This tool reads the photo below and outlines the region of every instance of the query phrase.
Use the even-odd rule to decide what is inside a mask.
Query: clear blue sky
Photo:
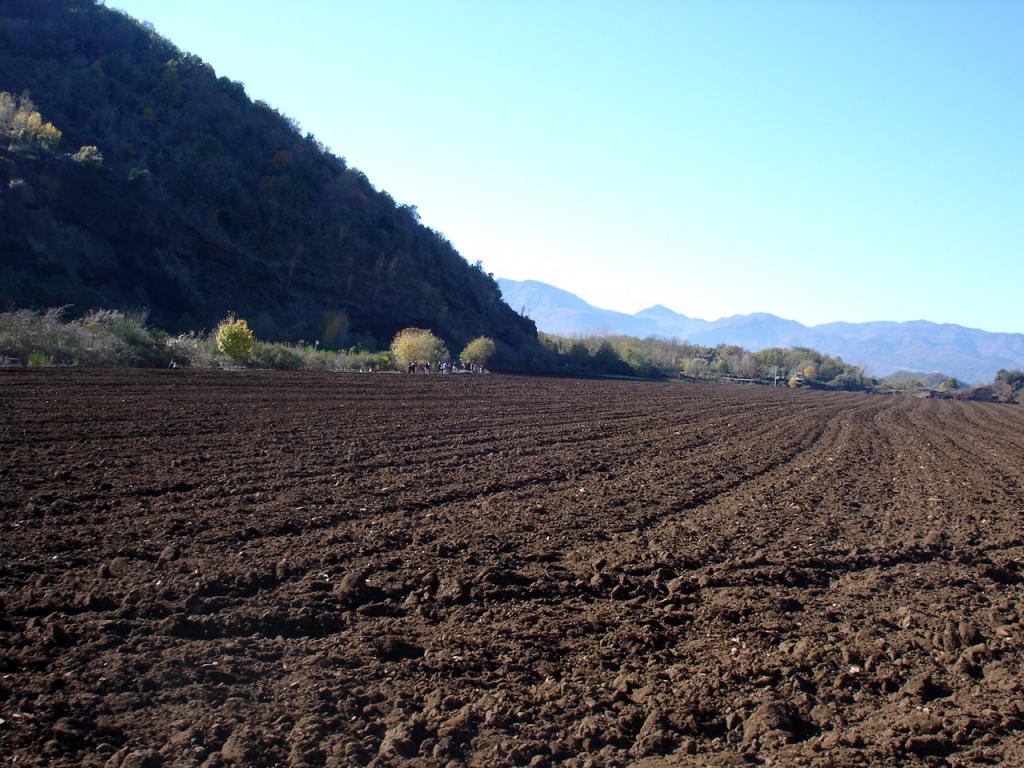
[[[632,311],[657,303],[700,318],[764,310],[806,322],[925,319],[1024,333],[1024,1],[841,2],[571,2],[567,0],[368,1],[110,0],[109,4],[156,25],[159,32],[296,120],[398,201],[418,206],[424,223],[446,234],[469,261],[481,260],[496,276],[550,282],[602,307]]]

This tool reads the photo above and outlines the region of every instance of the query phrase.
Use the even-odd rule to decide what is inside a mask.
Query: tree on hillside
[[[419,364],[432,363],[447,359],[449,355],[448,351],[442,341],[429,330],[410,327],[399,331],[395,336],[391,344],[391,350],[397,362],[403,367],[414,363]]]
[[[96,167],[101,166],[103,162],[103,158],[102,154],[96,146],[92,145],[81,146],[81,149],[72,156],[73,161],[80,164]]]
[[[494,353],[496,348],[493,340],[488,337],[480,336],[470,341],[460,354],[460,359],[464,364],[477,366],[483,368]]]
[[[7,132],[13,120],[17,107],[16,99],[13,95],[5,91],[0,91],[0,130]]]
[[[12,145],[34,145],[46,149],[55,149],[62,139],[62,132],[50,122],[44,121],[40,113],[36,110],[32,100],[26,92],[19,98],[5,91],[0,93],[0,133],[11,140]]]

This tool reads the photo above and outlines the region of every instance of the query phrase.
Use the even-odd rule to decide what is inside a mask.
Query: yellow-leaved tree
[[[404,367],[413,363],[420,364],[431,363],[447,359],[449,354],[447,349],[441,340],[428,330],[410,327],[399,331],[395,336],[391,344],[391,351],[397,363]]]
[[[484,336],[480,336],[470,341],[463,350],[460,355],[460,359],[464,364],[473,365],[484,368],[489,359],[493,356],[496,348],[495,343],[491,338]]]
[[[233,315],[229,315],[218,326],[215,332],[215,341],[219,351],[238,363],[243,363],[249,360],[255,344],[255,337],[248,325],[246,320],[237,318]]]
[[[27,93],[18,98],[7,92],[0,92],[0,134],[12,140],[13,144],[34,145],[48,150],[55,149],[62,139],[62,132],[51,123],[44,120]]]

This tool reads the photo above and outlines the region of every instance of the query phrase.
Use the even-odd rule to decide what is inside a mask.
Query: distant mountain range
[[[659,305],[631,314],[596,308],[572,293],[539,281],[497,280],[506,303],[535,322],[539,330],[562,335],[602,333],[647,337],[676,338],[701,345],[736,344],[754,351],[769,347],[809,347],[864,367],[869,374],[881,377],[900,370],[928,373],[938,371],[971,383],[990,383],[998,369],[1024,368],[1024,334],[994,333],[952,324],[939,324],[923,320],[907,322],[884,321],[860,323],[836,322],[812,326],[765,313],[736,315],[712,321],[689,317]]]

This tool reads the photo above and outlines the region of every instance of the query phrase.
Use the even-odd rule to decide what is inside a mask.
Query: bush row
[[[67,320],[63,309],[51,309],[42,311],[22,310],[0,314],[0,363],[35,367],[76,365],[95,367],[182,367],[213,368],[248,367],[300,371],[386,370],[394,368],[390,353],[362,351],[356,348],[346,351],[321,350],[315,346],[254,341],[249,358],[241,363],[219,348],[215,334],[191,333],[174,336],[147,326],[145,312],[127,313],[115,310],[96,310],[79,319]]]

